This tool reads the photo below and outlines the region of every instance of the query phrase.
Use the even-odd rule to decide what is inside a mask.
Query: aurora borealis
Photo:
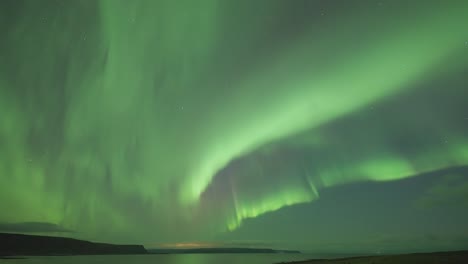
[[[388,1],[380,0],[332,1],[287,1],[93,0],[71,1],[47,0],[1,0],[0,8],[0,226],[30,223],[48,233],[56,227],[59,234],[93,240],[154,245],[185,243],[251,244],[310,250],[348,251],[407,250],[416,244],[414,250],[457,249],[468,246],[468,79],[468,1]]]

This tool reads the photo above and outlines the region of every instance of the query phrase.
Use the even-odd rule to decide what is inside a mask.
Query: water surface
[[[134,264],[149,264],[155,263],[162,264],[166,263],[171,264],[242,264],[268,264],[298,260],[304,260],[318,257],[317,256],[308,254],[161,254],[159,255],[131,255],[75,256],[47,256],[29,257],[25,259],[20,259],[0,260],[1,263],[30,264],[82,264],[125,264],[129,263]]]

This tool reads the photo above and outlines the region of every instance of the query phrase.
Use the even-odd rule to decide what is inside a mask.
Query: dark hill
[[[20,234],[0,233],[0,256],[37,255],[84,255],[125,254],[146,254],[147,252],[143,246],[139,245],[118,245],[102,243],[97,243],[69,238],[58,237],[40,236],[26,235]]]

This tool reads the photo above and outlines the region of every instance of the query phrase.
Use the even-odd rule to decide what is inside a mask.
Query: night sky
[[[311,0],[307,1],[123,0],[0,0],[0,231],[58,235],[106,242],[143,244],[149,247],[203,246],[266,247],[298,249],[313,252],[399,252],[468,249],[468,1],[399,1],[370,0],[340,1]]]

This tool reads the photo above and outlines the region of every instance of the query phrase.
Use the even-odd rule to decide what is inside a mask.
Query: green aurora
[[[468,165],[468,81],[464,74],[468,66],[468,2],[464,1],[219,1],[160,0],[30,1],[3,1],[0,5],[0,151],[0,223],[49,222],[75,232],[74,236],[97,240],[151,244],[187,241],[224,241],[236,239],[247,219],[274,218],[275,213],[294,205],[321,202],[321,192],[348,184],[401,181],[416,176]],[[291,247],[294,243],[283,242],[282,246]]]

